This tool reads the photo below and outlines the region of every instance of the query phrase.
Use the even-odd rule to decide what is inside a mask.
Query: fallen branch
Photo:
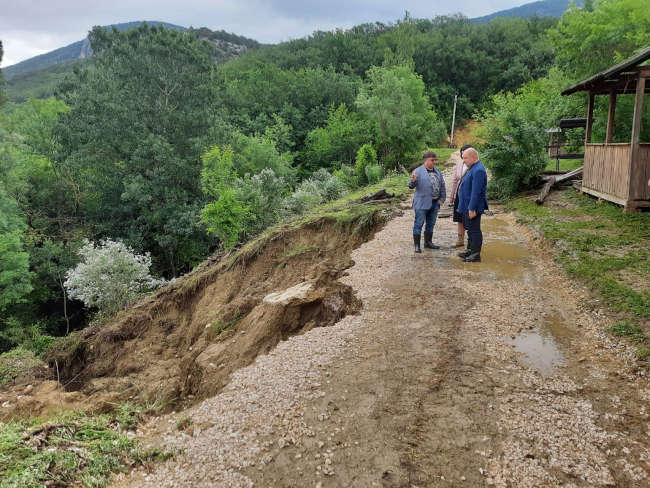
[[[385,189],[383,189],[371,194],[367,195],[359,199],[359,201],[364,203],[367,202],[388,199],[392,198],[396,195],[389,193],[387,193]]]
[[[550,192],[551,188],[555,185],[562,182],[577,178],[582,175],[583,167],[577,169],[564,174],[550,177],[542,189],[539,196],[537,197],[536,202],[539,205],[541,205]]]

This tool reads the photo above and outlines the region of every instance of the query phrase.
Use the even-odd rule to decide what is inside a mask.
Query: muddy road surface
[[[569,281],[539,246],[531,232],[515,224],[513,217],[498,210],[484,217],[485,243],[481,263],[462,263],[455,253],[456,225],[450,218],[438,218],[433,239],[442,249],[412,253],[412,211],[406,208],[369,241],[352,253],[355,264],[341,281],[351,286],[364,304],[360,314],[347,316],[332,327],[316,328],[279,344],[273,351],[233,374],[224,391],[186,411],[154,419],[139,432],[145,443],[175,450],[178,455],[165,463],[118,478],[113,486],[190,487],[226,486],[287,487],[645,487],[650,486],[650,389],[646,372],[635,363],[630,350],[604,332],[610,320],[584,290]]]

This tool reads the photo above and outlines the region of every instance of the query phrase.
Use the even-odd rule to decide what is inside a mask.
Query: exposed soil
[[[233,259],[229,256],[206,262],[193,273],[125,311],[116,320],[94,326],[72,337],[49,356],[50,372],[40,371],[40,379],[26,374],[0,394],[0,420],[47,413],[63,406],[105,411],[124,401],[161,405],[168,410],[182,408],[215,394],[227,384],[231,373],[253,361],[258,354],[268,353],[281,341],[317,326],[333,325],[347,314],[358,312],[362,304],[354,295],[351,287],[337,280],[351,264],[350,251],[372,236],[393,210],[387,206],[375,213],[368,228],[353,221],[343,226],[331,220],[323,219],[296,229],[282,229],[246,248]],[[284,296],[263,300],[274,291],[297,287]]]
[[[369,241],[350,253],[355,264],[344,274],[349,254],[323,268],[309,256],[295,265],[307,269],[305,277],[295,268],[291,280],[270,280],[254,294],[258,298],[236,333],[261,340],[260,354],[249,366],[229,369],[228,384],[219,391],[219,376],[206,366],[197,381],[175,380],[180,391],[195,383],[202,392],[220,391],[189,409],[153,419],[138,432],[145,443],[177,450],[177,455],[149,472],[141,470],[116,479],[116,487],[292,486],[485,487],[645,487],[649,485],[650,455],[648,404],[650,397],[647,370],[638,366],[631,349],[604,332],[611,320],[585,290],[568,280],[536,242],[532,233],[516,224],[511,216],[498,212],[484,217],[485,243],[481,263],[461,263],[455,255],[456,225],[448,218],[439,218],[433,238],[443,249],[414,254],[411,247],[412,211],[405,209]],[[331,327],[310,328],[286,308],[323,289],[333,290],[352,312],[361,300],[363,307],[357,315],[347,314]],[[191,340],[177,342],[182,354],[190,358],[189,349],[201,339],[211,306],[199,298],[192,302]],[[314,232],[299,244],[347,248],[356,247],[340,234],[329,239]],[[240,361],[238,340],[213,353],[230,361]],[[241,272],[226,282],[243,292],[256,285]],[[336,314],[318,313],[315,322],[334,323]],[[269,316],[277,326],[270,332],[261,325]],[[215,285],[209,296],[227,296]],[[221,308],[238,295],[217,302]],[[197,354],[191,364],[202,364]],[[260,262],[261,269],[276,269]],[[205,359],[216,365],[222,359]]]

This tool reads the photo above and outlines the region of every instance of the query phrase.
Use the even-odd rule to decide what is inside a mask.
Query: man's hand
[[[444,202],[440,199],[439,198],[438,202],[440,206],[442,206]]]
[[[414,182],[417,180],[418,176],[416,173],[412,173],[411,177],[411,181]]]
[[[470,210],[469,211],[469,215],[470,219],[474,219],[477,215],[476,211]]]

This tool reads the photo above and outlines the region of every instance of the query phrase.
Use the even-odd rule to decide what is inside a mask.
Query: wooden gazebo
[[[563,91],[562,96],[582,91],[590,92],[587,114],[582,191],[595,196],[624,206],[627,211],[636,211],[642,207],[650,207],[650,188],[647,183],[650,178],[650,143],[640,143],[641,124],[644,95],[650,91],[650,65],[642,66],[644,62],[650,58],[650,46],[636,55]],[[635,94],[635,100],[630,143],[613,143],[614,121],[617,94]],[[595,95],[609,95],[609,107],[605,143],[591,143],[591,137]]]

